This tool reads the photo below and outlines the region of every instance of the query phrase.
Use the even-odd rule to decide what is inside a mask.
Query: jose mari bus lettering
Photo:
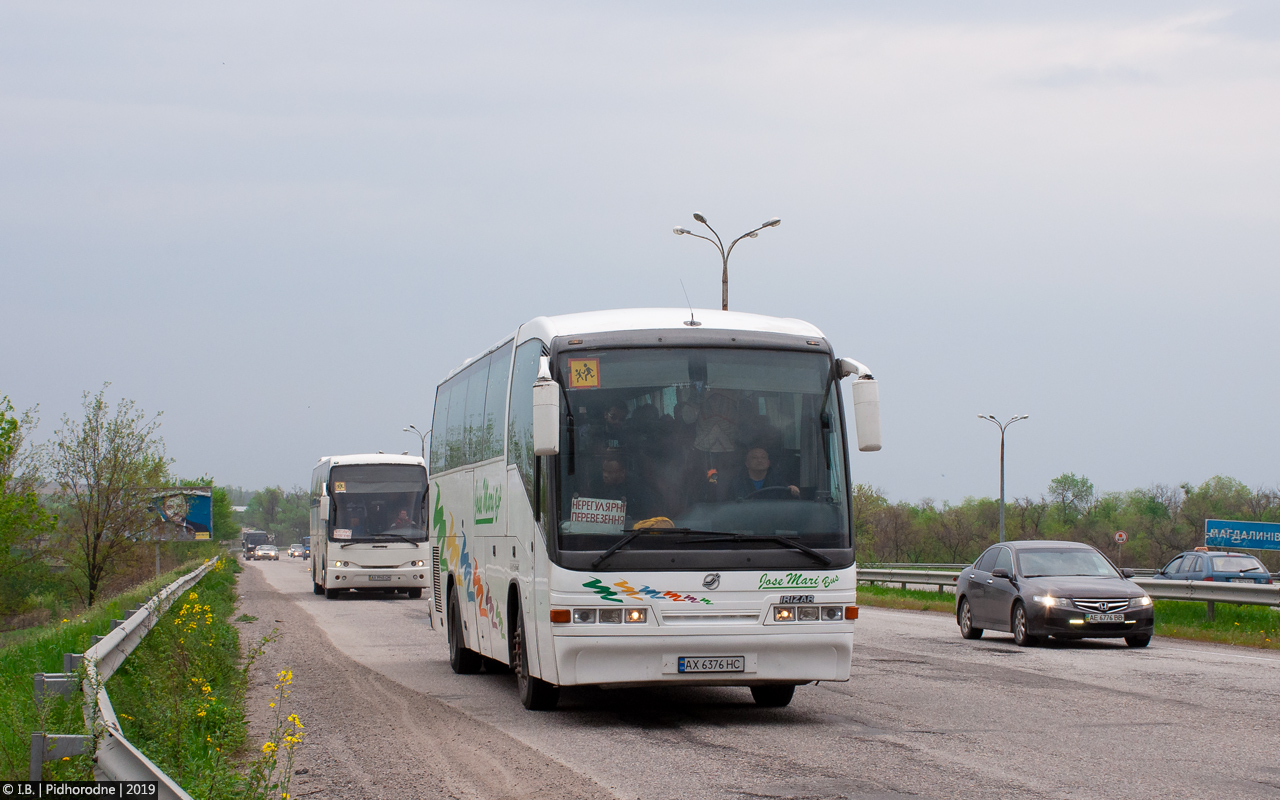
[[[775,576],[765,573],[760,576],[758,589],[776,588],[828,588],[839,581],[839,575],[812,575],[792,572],[779,576]]]

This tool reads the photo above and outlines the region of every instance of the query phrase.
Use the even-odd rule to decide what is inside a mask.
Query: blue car
[[[1157,571],[1153,577],[1158,579],[1196,581],[1213,581],[1264,584],[1272,584],[1272,578],[1265,566],[1253,555],[1199,549],[1195,551],[1184,552],[1173,559],[1162,569]]]

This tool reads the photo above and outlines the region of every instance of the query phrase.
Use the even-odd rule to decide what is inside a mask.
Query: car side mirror
[[[1129,568],[1121,568],[1121,573],[1124,578],[1134,578],[1135,574],[1134,570]]]
[[[1011,575],[1008,569],[1002,568],[994,568],[991,573],[993,577],[1008,579],[1011,579]]]

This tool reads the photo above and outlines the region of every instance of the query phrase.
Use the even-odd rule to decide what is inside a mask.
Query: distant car
[[[288,554],[291,558],[299,557],[303,557],[304,553],[303,545],[299,543],[289,545]]]
[[[1256,557],[1247,554],[1203,550],[1184,552],[1173,559],[1162,569],[1156,572],[1153,577],[1157,579],[1191,581],[1195,580],[1263,584],[1271,584],[1273,580],[1267,569]]]
[[[273,545],[260,545],[255,548],[254,555],[254,560],[279,560],[279,550]]]
[[[978,639],[986,629],[1012,632],[1018,646],[1034,646],[1043,636],[1065,639],[1123,637],[1130,647],[1146,647],[1154,631],[1153,602],[1143,589],[1126,579],[1134,574],[1130,570],[1118,571],[1102,553],[1087,544],[1062,541],[1019,541],[993,545],[972,565],[961,572],[956,585],[956,619],[964,639]]]

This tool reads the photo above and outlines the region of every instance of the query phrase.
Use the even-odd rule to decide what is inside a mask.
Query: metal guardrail
[[[85,697],[84,712],[86,726],[100,736],[96,750],[94,774],[97,780],[128,781],[157,781],[159,798],[166,800],[193,800],[186,792],[124,737],[105,687],[106,682],[181,594],[201,579],[219,560],[215,557],[191,573],[178,579],[130,614],[126,620],[112,620],[112,630],[104,637],[93,637],[95,643],[82,655],[86,677],[79,685]],[[59,736],[37,732],[32,735],[32,780],[39,780],[40,763],[52,758],[79,751],[90,737]],[[56,675],[36,674],[35,683],[37,698],[46,693],[64,693],[74,675],[69,669],[79,657],[68,653],[63,663],[68,672]]]
[[[196,570],[170,584],[84,654],[87,680],[83,684],[86,701],[86,713],[96,707],[96,716],[103,728],[95,759],[95,779],[116,781],[153,780],[158,781],[158,797],[164,800],[193,800],[185,791],[125,738],[105,688],[105,683],[154,626],[169,607],[186,589],[199,581],[219,560],[215,557]]]
[[[1132,580],[1154,598],[1207,602],[1212,615],[1212,603],[1219,602],[1238,604],[1280,606],[1280,584],[1264,584],[1169,580],[1135,576]],[[960,571],[942,570],[930,570],[859,568],[857,574],[859,583],[893,583],[944,587],[954,586]]]

